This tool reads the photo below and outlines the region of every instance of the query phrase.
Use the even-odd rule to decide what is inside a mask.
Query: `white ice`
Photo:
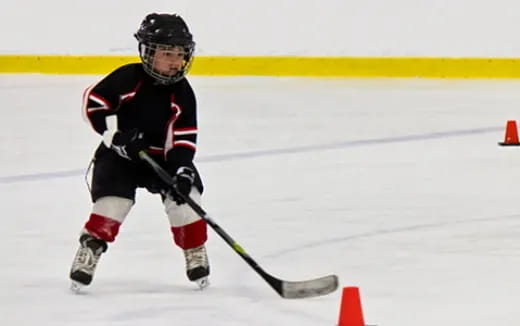
[[[212,271],[210,288],[202,292],[186,280],[182,252],[174,246],[160,200],[142,190],[116,241],[102,258],[93,284],[80,296],[69,292],[68,271],[78,245],[77,236],[91,209],[84,173],[99,138],[80,117],[82,91],[101,76],[0,75],[0,190],[1,212],[0,325],[166,325],[331,326],[337,323],[342,286],[360,287],[366,324],[386,326],[461,326],[520,326],[520,211],[520,148],[497,146],[504,138],[505,121],[520,118],[520,82],[511,81],[486,81],[395,79],[191,78],[199,102],[199,144],[197,161],[206,185],[202,206],[269,272],[285,280],[303,280],[333,273],[340,277],[340,289],[327,296],[301,300],[281,300],[210,228],[208,246]]]

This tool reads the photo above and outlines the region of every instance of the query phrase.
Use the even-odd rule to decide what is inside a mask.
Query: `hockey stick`
[[[241,257],[245,260],[247,264],[265,280],[281,297],[290,299],[314,297],[328,294],[336,290],[338,286],[338,278],[335,274],[315,279],[303,281],[287,281],[279,279],[267,273],[238,243],[215,222],[191,197],[178,193],[186,202],[202,219],[206,221],[215,232]],[[176,186],[171,176],[153,159],[144,151],[140,151],[139,155],[141,159],[150,165],[150,166],[165,184],[176,190]]]

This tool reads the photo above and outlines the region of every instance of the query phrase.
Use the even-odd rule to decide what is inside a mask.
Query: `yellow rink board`
[[[221,56],[201,56],[195,57],[190,74],[204,76],[295,76],[318,77],[411,77],[434,78],[520,78],[520,58],[451,58],[429,57],[283,57]],[[0,55],[0,73],[34,73],[57,74],[106,74],[121,65],[132,62],[139,62],[139,58],[135,56],[79,56],[57,55]]]

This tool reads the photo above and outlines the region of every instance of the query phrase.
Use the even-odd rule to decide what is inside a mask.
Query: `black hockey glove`
[[[133,129],[126,132],[122,132],[118,131],[114,134],[111,145],[110,147],[119,155],[124,158],[137,161],[140,160],[138,153],[142,150],[147,149],[148,145],[144,139],[143,133],[137,129]]]
[[[179,195],[179,193],[185,196],[189,196],[192,187],[195,179],[195,172],[192,168],[188,167],[179,167],[173,179],[175,185],[175,189],[169,193],[170,197],[179,205],[184,204],[185,200]]]

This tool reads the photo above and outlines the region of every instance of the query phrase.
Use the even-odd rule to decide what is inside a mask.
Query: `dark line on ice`
[[[438,139],[497,132],[503,129],[502,127],[486,127],[463,130],[458,130],[401,136],[359,140],[348,141],[325,144],[321,144],[305,146],[263,150],[248,152],[242,152],[205,156],[198,158],[196,163],[211,163],[261,157],[284,155],[302,153],[314,152],[337,149],[344,149],[352,147],[399,143]],[[0,184],[45,180],[77,176],[84,174],[87,169],[75,169],[73,170],[59,171],[43,173],[16,175],[0,177]]]

